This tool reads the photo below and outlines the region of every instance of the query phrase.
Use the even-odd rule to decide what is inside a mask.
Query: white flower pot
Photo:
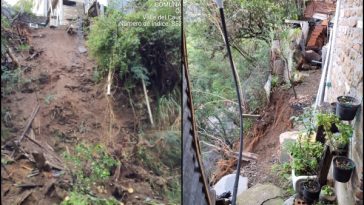
[[[310,176],[297,176],[296,177],[295,172],[292,168],[292,180],[293,188],[297,193],[300,192],[301,188],[301,182],[302,182],[308,179],[317,179],[317,176],[316,175]]]

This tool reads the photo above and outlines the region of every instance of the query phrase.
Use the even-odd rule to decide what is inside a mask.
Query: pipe
[[[322,100],[323,92],[325,84],[324,86],[324,84],[326,79],[327,71],[329,60],[329,56],[331,52],[332,42],[332,36],[334,35],[330,35],[330,38],[328,47],[327,51],[323,68],[323,73],[321,74],[321,78],[318,91],[316,97],[317,95],[316,100],[314,105],[314,109],[315,111],[320,104],[321,104]]]
[[[319,105],[321,105],[322,102],[327,100],[327,92],[325,92],[325,89],[331,79],[331,72],[332,54],[334,49],[332,49],[335,40],[334,36],[336,36],[336,33],[338,25],[339,12],[340,4],[341,0],[338,0],[336,9],[335,20],[333,30],[330,36],[328,49],[327,52],[324,64],[323,71],[320,82],[319,88],[317,94],[316,101],[314,105],[314,107],[315,111]]]
[[[238,159],[236,176],[233,189],[232,200],[232,205],[236,205],[236,199],[238,187],[240,172],[242,156],[243,148],[243,114],[241,98],[241,93],[242,93],[241,89],[240,80],[236,69],[233,61],[229,43],[226,25],[225,20],[223,5],[223,0],[216,0],[216,4],[217,4],[219,8],[222,25],[223,33],[226,46],[229,58],[229,60],[232,71],[235,84],[238,101],[239,108],[240,122],[240,139],[239,154]]]
[[[327,101],[327,96],[328,98],[327,92],[325,92],[326,87],[329,88],[331,87],[331,70],[332,72],[333,50],[335,49],[331,49],[330,52],[330,58],[329,63],[328,72],[325,84],[324,94],[324,98],[323,100],[324,102]],[[338,0],[337,3],[337,5],[335,17],[335,21],[333,29],[333,32],[332,45],[335,45],[336,41],[336,35],[338,28],[338,21],[340,13],[340,6],[341,0]],[[330,87],[328,87],[329,85]]]

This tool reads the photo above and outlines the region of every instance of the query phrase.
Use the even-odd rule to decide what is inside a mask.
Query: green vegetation
[[[202,14],[196,17],[185,14],[186,18],[184,25],[186,33],[189,64],[189,71],[192,87],[192,92],[196,118],[202,140],[211,141],[210,135],[223,139],[226,143],[231,145],[238,139],[239,131],[239,117],[235,89],[223,39],[220,21],[220,16],[216,5],[206,0],[188,0],[186,5],[196,5]],[[269,60],[269,54],[272,40],[278,38],[284,19],[289,18],[294,19],[298,17],[298,8],[294,1],[262,0],[235,0],[224,2],[224,6],[233,58],[241,81],[244,113],[259,113],[267,102],[264,86],[270,73]],[[244,134],[248,132],[254,120],[244,118]],[[273,81],[275,87],[278,81]]]
[[[97,61],[97,66],[94,70],[93,81],[99,82],[111,71],[114,75],[114,82],[119,90],[128,96],[131,107],[138,121],[141,115],[147,115],[144,103],[145,96],[139,97],[144,94],[141,88],[143,82],[146,86],[151,103],[156,132],[147,130],[144,121],[138,128],[138,144],[135,150],[135,163],[147,169],[154,176],[160,176],[166,181],[165,185],[158,185],[151,181],[151,185],[156,192],[171,204],[180,204],[180,185],[181,151],[180,118],[181,114],[180,105],[180,84],[181,80],[180,69],[181,23],[179,19],[169,20],[167,25],[155,25],[157,20],[152,17],[165,16],[180,16],[174,7],[167,7],[155,6],[158,0],[146,0],[144,1],[131,1],[126,7],[133,9],[129,12],[121,12],[117,7],[116,1],[110,3],[105,15],[96,17],[91,20],[87,40],[87,45],[91,55]],[[137,26],[131,26],[134,22]],[[166,1],[171,3],[176,1]]]
[[[105,182],[109,179],[110,175],[110,171],[112,168],[117,166],[118,162],[114,159],[106,152],[106,148],[101,145],[86,145],[80,144],[75,147],[74,153],[65,153],[63,154],[68,166],[72,172],[73,177],[75,178],[75,182],[72,187],[72,191],[70,192],[68,197],[65,198],[61,205],[86,205],[90,204],[97,205],[118,205],[119,203],[116,199],[111,197],[108,199],[98,197],[94,195],[93,191],[96,186]]]
[[[22,52],[23,51],[28,51],[30,48],[31,47],[27,44],[21,44],[18,46],[18,50]]]
[[[1,57],[3,62],[3,56],[5,55],[8,43],[8,41],[5,35],[5,32],[1,32]],[[9,21],[5,16],[1,15],[1,24],[2,28],[6,29],[10,28],[10,23]],[[2,4],[4,3],[2,2],[1,2]]]
[[[76,179],[76,181],[73,187],[73,191],[81,194],[92,193],[92,186],[94,186],[94,183],[100,183],[106,181],[110,176],[110,172],[111,168],[117,166],[117,161],[110,156],[106,151],[106,148],[101,145],[86,145],[80,144],[75,147],[75,150],[73,154],[64,153],[64,157],[68,163],[69,169],[73,170],[73,174]]]
[[[54,99],[55,98],[53,94],[49,94],[45,96],[44,100],[47,105],[49,105]]]
[[[275,164],[272,165],[271,170],[272,174],[276,175],[278,178],[278,185],[282,188],[284,192],[284,196],[287,197],[292,196],[295,192],[292,187],[291,174],[292,168],[290,163],[288,162],[285,163]]]
[[[23,71],[25,69],[20,68],[20,67],[16,69],[11,69],[6,66],[2,66],[1,82],[3,86],[1,88],[1,92],[2,96],[5,96],[21,88],[23,84],[27,82],[27,80],[22,77]]]
[[[322,156],[324,150],[323,145],[319,142],[312,142],[307,138],[300,138],[295,142],[288,142],[285,144],[285,148],[291,156],[292,157],[291,164],[292,169],[294,169],[296,175],[313,175],[317,174],[319,162]]]
[[[353,133],[353,129],[352,126],[341,122],[337,116],[331,113],[317,113],[317,126],[322,126],[324,130],[326,140],[329,145],[331,145],[334,150],[341,149],[345,147],[348,144]],[[337,127],[339,132],[335,133],[332,132],[332,126],[336,126]]]
[[[18,0],[16,4],[14,5],[14,9],[17,11],[24,13],[24,12],[29,14],[33,13],[30,11],[32,11],[33,5],[33,0]]]
[[[310,136],[316,131],[317,127],[316,121],[316,117],[313,109],[309,108],[306,108],[301,115],[297,116],[292,116],[291,119],[296,123],[299,125],[301,125],[305,128],[301,129],[301,132],[303,135]]]
[[[76,192],[71,192],[69,197],[62,201],[61,205],[90,205],[88,204],[96,205],[118,205],[120,204],[117,200],[112,198],[108,199],[103,199],[95,197],[89,195],[83,194]]]
[[[333,196],[335,193],[333,189],[333,188],[328,185],[324,185],[321,190],[322,194],[326,195],[327,196]]]
[[[176,89],[170,93],[159,98],[158,97],[157,106],[157,117],[156,115],[158,125],[162,128],[164,127],[168,127],[171,125],[170,129],[175,130],[181,129],[180,128],[180,122],[181,114],[180,116],[181,111],[180,107],[181,107],[178,99],[180,98],[181,94],[180,95],[180,90]]]
[[[95,18],[91,25],[87,43],[90,50],[91,55],[97,60],[98,66],[96,73],[96,77],[104,77],[109,70],[115,71],[121,79],[125,81],[123,88],[129,90],[134,88],[143,80],[148,84],[159,97],[170,92],[177,87],[180,78],[179,73],[180,37],[180,26],[175,25],[165,26],[129,26],[125,23],[132,22],[142,22],[146,24],[152,24],[152,20],[143,16],[146,14],[153,16],[167,15],[176,16],[176,10],[172,7],[154,7],[155,0],[150,0],[141,2],[132,2],[137,4],[134,12],[124,14],[110,7],[106,15]]]
[[[180,149],[181,145],[181,137],[179,131],[163,131],[147,134],[140,134],[139,139],[140,146],[138,146],[136,154],[138,163],[153,172],[157,176],[163,176],[164,179],[168,179],[166,184],[167,185],[161,188],[157,186],[154,182],[151,182],[151,186],[154,186],[156,191],[160,190],[159,193],[167,198],[169,204],[180,204],[181,195],[181,183],[180,179],[181,159],[182,154]]]

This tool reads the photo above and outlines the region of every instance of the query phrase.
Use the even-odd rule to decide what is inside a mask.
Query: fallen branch
[[[150,105],[148,98],[148,96],[144,80],[142,77],[142,84],[145,97],[147,107],[149,115],[150,122],[152,126],[153,128],[154,126],[154,124],[151,110]]]
[[[20,143],[26,134],[30,127],[38,111],[39,111],[40,106],[39,103],[33,111],[29,119],[28,120],[28,121],[23,132],[19,138],[18,139],[17,141],[20,145]],[[29,139],[31,139],[30,137]]]
[[[20,184],[16,185],[17,187],[24,188],[28,188],[41,187],[44,185],[42,184],[34,184],[28,183],[30,184]]]
[[[21,66],[19,62],[15,56],[13,51],[12,48],[9,47],[7,50],[7,52],[10,57],[17,67],[20,67]]]
[[[32,54],[32,55],[26,58],[26,61],[29,61],[39,56],[43,51],[39,51]]]

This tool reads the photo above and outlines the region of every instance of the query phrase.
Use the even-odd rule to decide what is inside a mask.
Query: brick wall
[[[363,97],[363,29],[358,22],[363,20],[363,0],[337,0],[340,1],[339,16],[336,34],[333,37],[333,54],[329,67],[331,66],[331,72],[328,77],[331,83],[331,87],[327,87],[325,99],[329,102],[334,102],[339,95],[348,95],[353,96],[362,101]],[[355,119],[351,122],[355,130],[351,143],[350,152],[349,157],[355,161],[357,169],[353,175],[351,181],[345,185],[347,189],[347,194],[351,196],[354,200],[354,195],[357,190],[358,179],[363,166],[362,157],[363,159],[363,102]]]

